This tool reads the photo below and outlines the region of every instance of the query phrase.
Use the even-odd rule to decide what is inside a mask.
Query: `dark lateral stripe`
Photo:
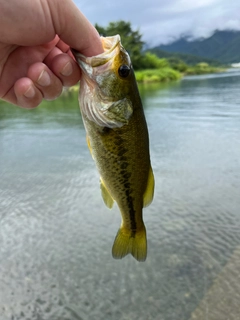
[[[128,164],[129,166],[128,160],[125,154],[127,150],[125,146],[124,141],[121,136],[117,136],[116,138],[115,136],[115,145],[118,146],[118,155],[119,159],[121,162],[120,169],[119,167],[123,180],[123,185],[125,188],[125,194],[126,196],[129,215],[130,220],[131,236],[131,237],[135,237],[137,226],[135,216],[136,218],[136,212],[133,205],[133,197],[130,195],[131,191],[129,179],[131,176],[131,172],[127,171]]]
[[[128,188],[126,191],[127,202],[129,210],[130,223],[131,233],[131,237],[135,237],[137,226],[135,216],[136,218],[136,212],[133,206],[133,198],[130,194],[130,192]]]

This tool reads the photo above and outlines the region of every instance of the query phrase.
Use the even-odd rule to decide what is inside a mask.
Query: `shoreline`
[[[159,82],[163,83],[173,81],[181,80],[184,76],[195,75],[201,75],[206,74],[219,73],[227,71],[227,68],[214,67],[208,66],[200,67],[202,66],[193,66],[195,67],[190,67],[184,72],[180,72],[174,69],[170,68],[153,69],[139,70],[135,71],[135,73],[136,79],[138,83],[148,83]]]
[[[188,68],[190,69],[183,73],[168,67],[164,68],[156,69],[147,69],[139,70],[135,71],[135,75],[137,83],[145,84],[152,83],[163,83],[174,82],[180,80],[181,80],[186,76],[202,75],[207,74],[211,74],[225,72],[229,69],[227,68],[211,67],[204,69],[200,69],[196,70],[195,67],[190,67]],[[79,88],[79,83],[71,87],[64,88],[64,92],[77,91]]]

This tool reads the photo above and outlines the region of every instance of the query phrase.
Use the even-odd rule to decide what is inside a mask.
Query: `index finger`
[[[94,27],[80,11],[76,6],[71,0],[62,1],[54,0],[49,0],[48,3],[51,13],[56,34],[58,34],[61,40],[62,40],[71,47],[79,51],[83,54],[87,56],[92,56],[100,54],[103,52],[102,44],[99,35],[97,31]]]

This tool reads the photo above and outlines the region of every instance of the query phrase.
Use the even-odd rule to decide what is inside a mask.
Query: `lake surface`
[[[25,110],[0,102],[0,320],[7,320],[141,320],[240,319],[239,303],[240,299],[240,258],[235,258],[240,246],[240,72],[231,70],[225,74],[187,77],[180,82],[164,85],[154,84],[140,87],[150,134],[152,164],[156,182],[154,202],[144,210],[144,219],[147,227],[148,245],[148,257],[145,263],[139,263],[129,256],[121,260],[114,260],[111,255],[111,248],[120,223],[120,215],[116,204],[111,211],[104,204],[101,198],[98,173],[86,145],[84,129],[78,108],[77,93],[71,92],[52,102],[43,102],[39,109]],[[234,305],[226,311],[226,301],[232,301]]]

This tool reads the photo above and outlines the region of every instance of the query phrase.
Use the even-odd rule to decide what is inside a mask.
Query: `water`
[[[240,319],[239,301],[240,297],[238,253],[240,246],[240,73],[231,71],[225,74],[191,77],[187,77],[181,82],[164,85],[157,84],[140,87],[150,134],[152,163],[156,181],[155,197],[153,203],[143,211],[148,234],[148,257],[145,263],[138,263],[130,255],[118,262],[111,257],[111,247],[120,223],[120,215],[116,205],[111,211],[105,207],[100,195],[98,174],[86,146],[84,130],[78,108],[77,93],[72,92],[53,102],[45,102],[35,110],[25,110],[0,102],[0,292],[0,320],[65,320],[94,319],[144,320],[233,319]],[[221,293],[221,283],[225,283],[224,298],[237,303],[227,311],[227,315],[221,318],[226,308]]]

